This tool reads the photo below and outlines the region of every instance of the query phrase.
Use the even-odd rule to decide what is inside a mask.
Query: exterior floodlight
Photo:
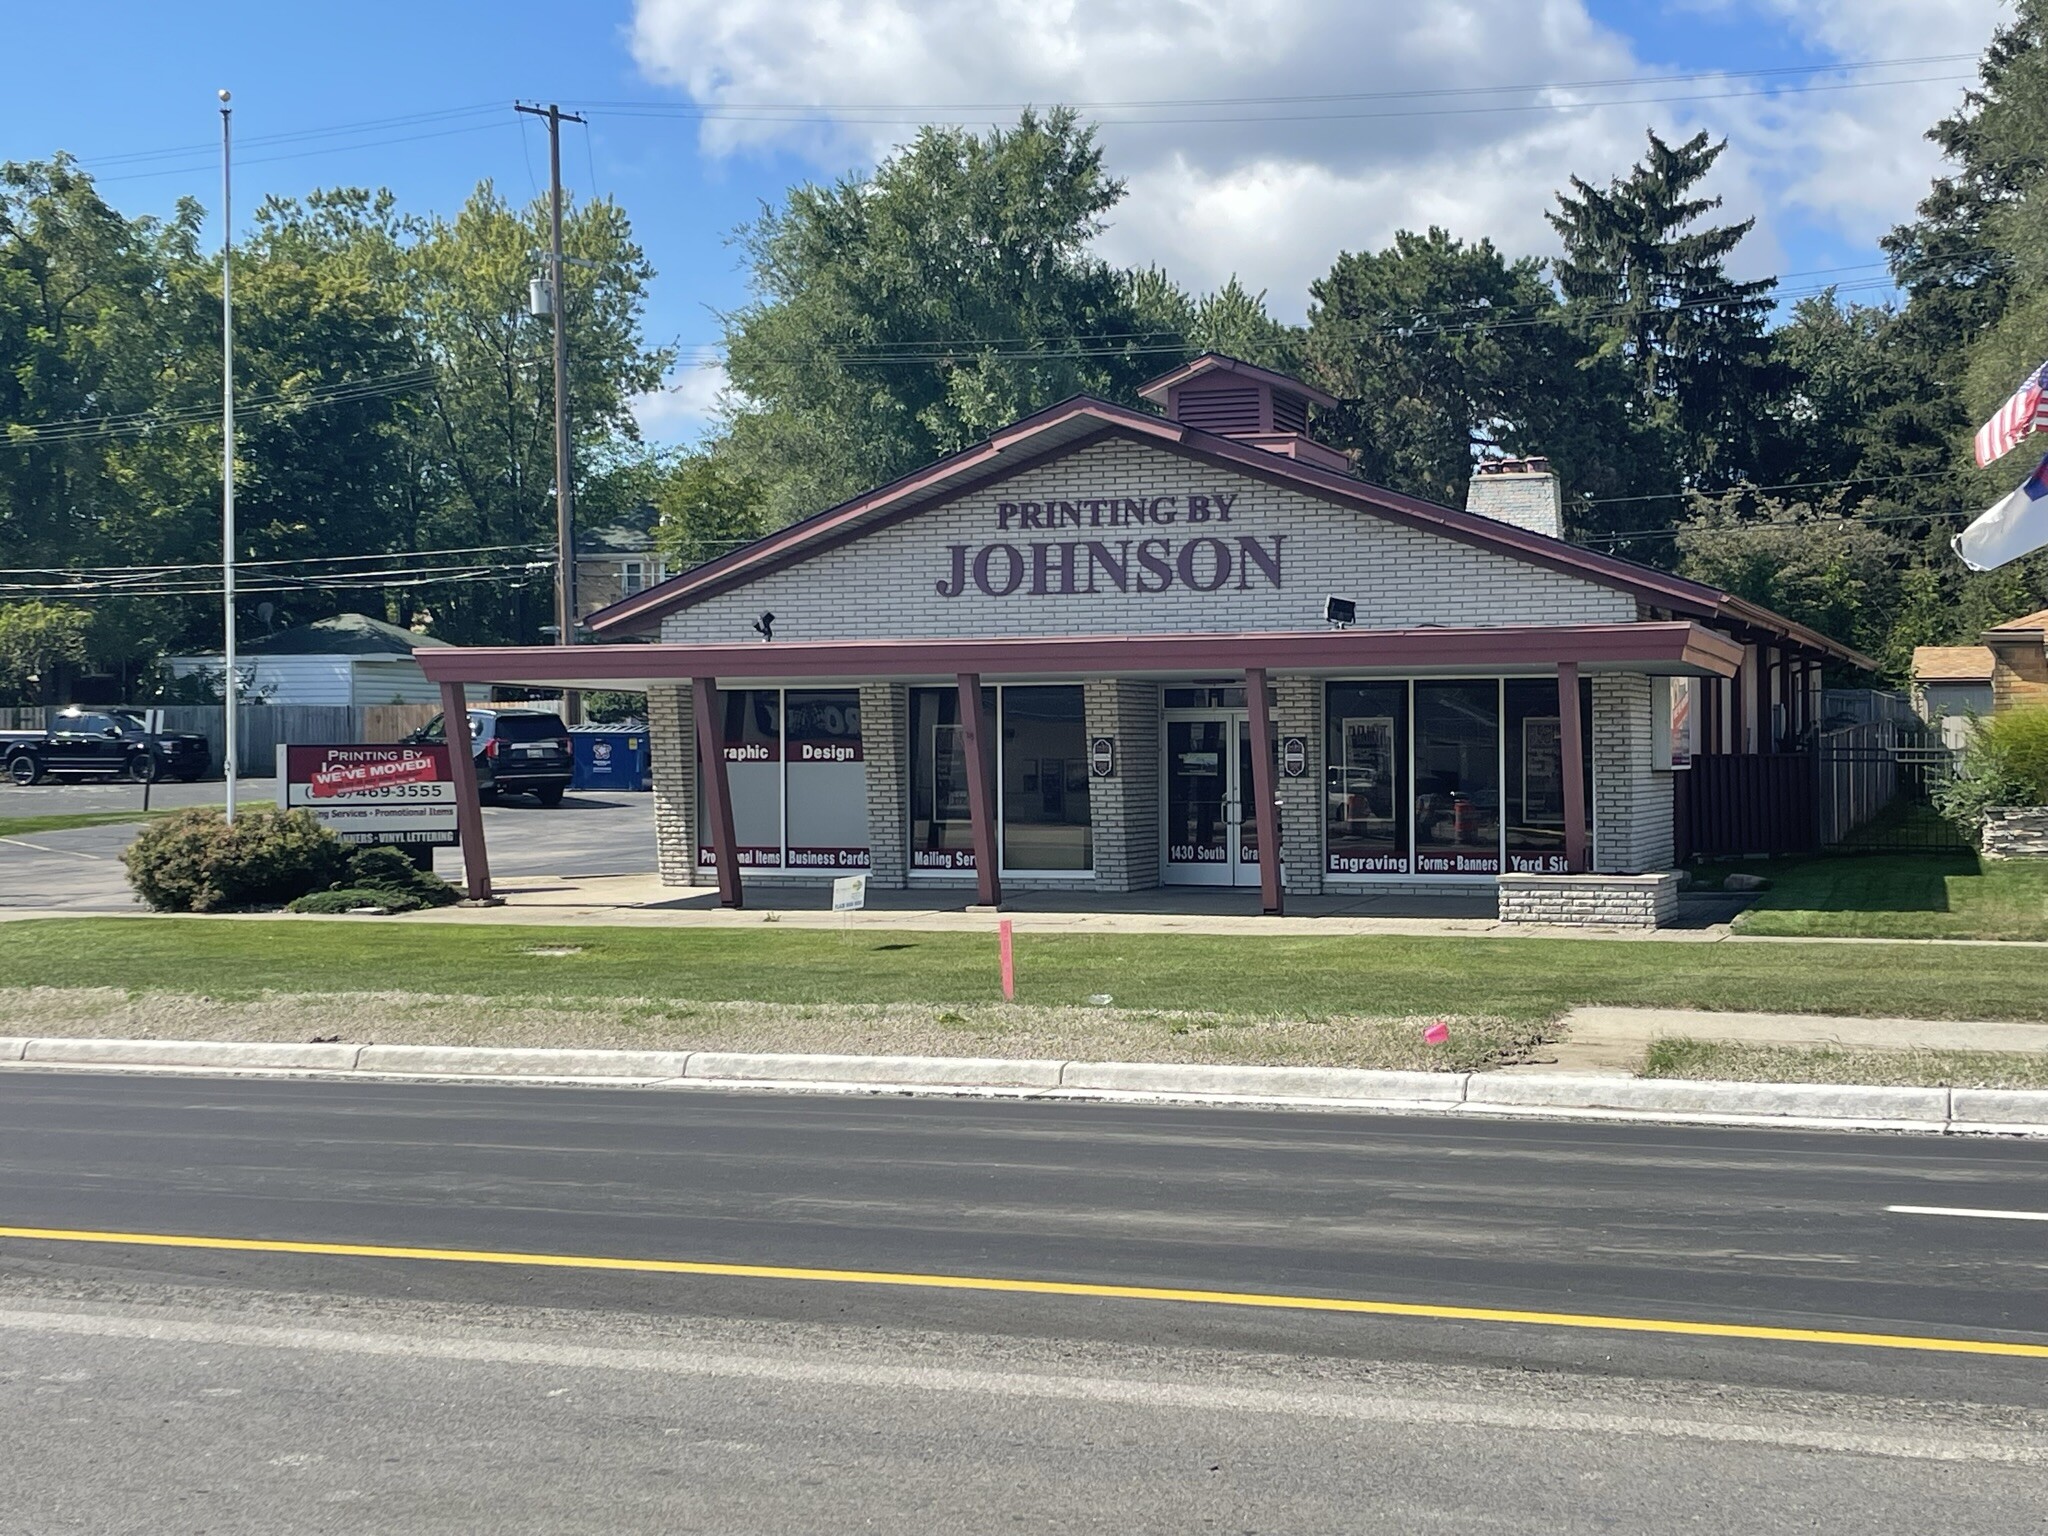
[[[1355,601],[1334,596],[1326,598],[1325,619],[1332,627],[1342,629],[1354,626],[1357,619],[1357,609]]]

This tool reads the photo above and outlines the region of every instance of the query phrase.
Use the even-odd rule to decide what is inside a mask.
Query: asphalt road
[[[648,874],[656,867],[651,794],[583,794],[569,795],[557,809],[545,810],[521,798],[484,808],[485,828],[494,877]],[[116,824],[0,838],[0,908],[43,908],[81,912],[127,912],[141,910],[126,882],[119,855],[140,829],[137,823]],[[140,785],[91,784],[0,786],[0,818],[132,809],[140,804]],[[151,799],[154,806],[221,803],[223,791],[220,781],[154,786]],[[452,880],[462,878],[459,850],[437,850],[437,870]],[[246,799],[274,800],[271,780],[253,780],[242,785]]]
[[[0,1532],[74,1529],[1361,1530],[2048,1530],[2048,1360],[1701,1335],[1713,1323],[2048,1344],[2048,1222],[1900,1215],[1888,1205],[2048,1211],[2048,1148],[2021,1142],[1057,1104],[11,1072],[0,1076],[0,1225],[794,1268],[805,1278],[610,1271],[451,1260],[0,1238],[0,1409],[19,1451],[0,1464]],[[1669,1333],[875,1282],[874,1273],[1370,1300],[1644,1319]]]

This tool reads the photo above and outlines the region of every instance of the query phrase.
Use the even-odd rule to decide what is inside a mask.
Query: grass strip
[[[15,837],[82,828],[157,819],[175,813],[182,806],[148,810],[132,810],[54,814],[37,816],[0,817],[0,837]]]
[[[1974,1019],[2048,1020],[2047,961],[2038,950],[1897,945],[1765,945],[1389,936],[1038,935],[1017,938],[1019,1002],[1072,1007],[1107,994],[1116,1008],[1259,1018],[1482,1016],[1508,1021],[1546,1021],[1579,1004]],[[799,1004],[993,1003],[1000,995],[995,933],[759,928],[624,928],[269,919],[32,919],[0,925],[0,979],[10,986],[76,986],[86,982],[223,997],[381,989],[487,997],[741,1001]]]
[[[1824,857],[1716,864],[1699,872],[1709,882],[1736,870],[1765,874],[1773,883],[1735,923],[1736,931],[1759,936],[2048,940],[2048,860],[1981,861],[1973,854],[1903,854]]]
[[[1474,1071],[1525,1061],[1557,1028],[1480,1018],[1223,1018],[1211,1014],[999,1003],[955,1005],[828,1005],[580,999],[527,1000],[397,992],[269,993],[241,1002],[176,993],[82,988],[0,988],[0,1018],[35,1022],[2,1026],[46,1037],[489,1046],[1107,1060],[1237,1065],[1346,1067],[1425,1071]],[[1425,1040],[1425,1029],[1441,1020],[1449,1035],[1440,1045]]]
[[[2048,1054],[1922,1049],[1850,1049],[1826,1046],[1765,1046],[1671,1036],[1650,1045],[1642,1075],[1648,1077],[1754,1082],[1790,1082],[1865,1085],[2027,1089],[2048,1089]]]

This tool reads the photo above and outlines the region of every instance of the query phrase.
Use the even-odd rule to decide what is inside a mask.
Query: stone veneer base
[[[1676,871],[1636,875],[1590,874],[1567,875],[1503,874],[1498,881],[1500,922],[1557,926],[1652,929],[1664,925],[1676,914],[1681,875]]]
[[[1983,827],[1982,850],[1985,857],[1995,859],[2048,858],[2048,807],[1994,807],[1986,809]]]

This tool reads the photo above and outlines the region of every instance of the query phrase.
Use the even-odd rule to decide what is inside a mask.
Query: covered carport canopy
[[[981,704],[982,682],[1086,678],[1244,679],[1255,737],[1270,749],[1252,753],[1256,818],[1263,847],[1279,847],[1267,682],[1271,675],[1425,675],[1479,670],[1499,675],[1556,675],[1563,740],[1579,739],[1579,675],[1607,671],[1717,677],[1736,676],[1744,657],[1741,644],[1696,622],[1674,621],[1621,624],[1260,632],[713,644],[637,644],[432,650],[418,654],[423,670],[439,687],[457,791],[467,891],[474,900],[492,897],[464,690],[467,684],[500,684],[543,688],[639,690],[688,683],[693,693],[704,814],[715,853],[721,902],[735,908],[743,903],[725,758],[718,748],[718,689],[730,683],[949,682],[958,688],[966,749],[976,769],[968,777],[980,901],[993,907],[1002,901],[996,854],[994,744]],[[1576,813],[1566,823],[1566,857],[1573,871],[1584,870],[1588,829]],[[1275,915],[1283,909],[1278,858],[1261,864],[1262,907]],[[1576,753],[1564,755],[1565,805],[1583,804],[1582,764]]]

